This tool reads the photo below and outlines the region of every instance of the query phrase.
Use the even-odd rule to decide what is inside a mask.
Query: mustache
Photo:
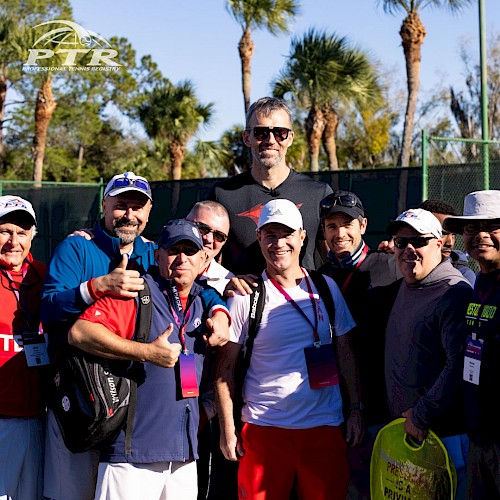
[[[123,218],[119,218],[121,219],[115,219],[114,222],[114,226],[115,228],[119,228],[125,226],[133,226],[135,227],[139,225],[140,224],[136,221],[130,221],[130,220]]]

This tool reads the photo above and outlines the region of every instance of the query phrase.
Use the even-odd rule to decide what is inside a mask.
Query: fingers
[[[170,323],[166,330],[163,332],[161,336],[166,336],[167,340],[173,331],[173,325],[174,324]]]
[[[128,262],[128,254],[124,253],[123,255],[122,253],[122,259],[118,267],[116,268],[119,269],[126,270]]]

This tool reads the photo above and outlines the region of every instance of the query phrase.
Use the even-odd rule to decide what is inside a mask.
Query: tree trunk
[[[308,144],[310,171],[315,172],[319,171],[319,156],[321,141],[325,127],[325,121],[322,110],[317,105],[313,105],[310,110],[305,123],[306,132],[306,136]]]
[[[2,74],[0,74],[0,167],[3,163],[4,151],[4,142],[3,125],[5,113],[5,104],[7,89],[7,81],[6,77]]]
[[[33,158],[34,162],[33,179],[36,182],[41,182],[43,175],[43,166],[47,137],[47,133],[50,121],[57,104],[54,99],[49,76],[44,82],[37,95],[35,110],[35,131],[33,145]]]
[[[241,61],[242,79],[242,88],[244,101],[245,117],[250,105],[251,75],[251,61],[254,51],[254,44],[251,38],[251,32],[249,29],[245,29],[239,43],[238,49]]]
[[[403,137],[400,155],[398,162],[398,166],[409,166],[414,126],[414,121],[419,89],[419,79],[421,56],[421,47],[424,41],[426,31],[417,12],[410,12],[403,22],[400,31],[406,64],[408,96],[404,122]]]
[[[77,167],[76,178],[76,182],[80,183],[81,182],[81,178],[85,148],[82,142],[79,145],[78,152]]]
[[[169,146],[169,151],[171,160],[172,180],[180,180],[182,176],[182,166],[185,153],[185,147],[181,143],[177,141],[173,141]]]
[[[327,154],[328,160],[328,166],[329,170],[338,170],[338,160],[336,152],[336,134],[339,121],[338,116],[333,108],[327,105],[324,109],[324,114],[326,123],[323,135],[323,145]]]

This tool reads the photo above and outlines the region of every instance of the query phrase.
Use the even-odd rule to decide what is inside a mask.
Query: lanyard
[[[368,253],[369,249],[367,245],[365,244],[364,249],[363,247],[362,253],[358,261],[355,266],[347,277],[343,284],[341,288],[342,294],[344,295],[355,271],[357,270],[365,259]]]
[[[29,262],[25,259],[23,262],[21,269],[22,277],[20,282],[15,280],[10,272],[2,268],[2,273],[5,275],[9,282],[10,289],[14,294],[19,305],[20,303],[20,296],[19,291],[23,283],[25,277],[29,268]]]
[[[177,288],[174,283],[170,283],[167,295],[169,299],[169,306],[173,317],[176,324],[179,329],[179,338],[182,348],[182,353],[187,355],[188,351],[185,340],[185,326],[189,319],[191,311],[190,310],[191,303],[189,301],[185,313],[183,310],[182,303]]]
[[[270,281],[285,298],[289,302],[293,305],[296,310],[302,315],[311,326],[313,330],[314,342],[314,347],[320,347],[321,343],[320,338],[318,332],[318,315],[315,302],[314,296],[310,282],[308,277],[303,268],[301,268],[303,274],[305,279],[308,292],[314,313],[315,319],[314,325],[307,316],[299,305],[295,302],[281,285],[273,278],[269,277]]]

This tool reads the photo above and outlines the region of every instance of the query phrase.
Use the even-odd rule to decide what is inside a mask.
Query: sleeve
[[[200,286],[203,286],[203,290],[200,294],[203,303],[204,309],[208,313],[208,317],[210,317],[217,311],[221,311],[225,312],[228,316],[229,320],[231,321],[230,313],[229,312],[225,301],[217,291],[208,285],[207,285],[205,280]]]
[[[135,329],[137,306],[134,298],[125,299],[106,296],[97,300],[93,305],[89,306],[79,318],[93,323],[102,325],[119,336],[126,339],[132,339],[134,335]]]
[[[56,248],[50,262],[42,292],[40,313],[43,324],[66,321],[72,321],[87,308],[88,304],[84,301],[80,292],[80,286],[84,280],[84,263],[85,253],[79,242],[80,237],[76,236],[62,240]]]
[[[356,326],[356,324],[340,291],[335,281],[327,276],[324,276],[329,286],[335,306],[335,319],[334,324],[336,337],[346,334]]]
[[[248,335],[250,304],[250,296],[235,295],[235,296],[228,299],[229,312],[232,319],[232,323],[230,327],[230,342],[237,343],[243,345]]]

